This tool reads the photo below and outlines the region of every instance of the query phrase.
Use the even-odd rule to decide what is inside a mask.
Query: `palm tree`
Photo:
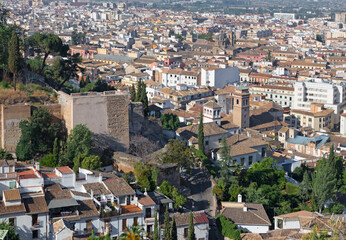
[[[127,231],[123,232],[120,237],[120,240],[140,240],[144,239],[143,237],[145,233],[145,232],[142,226],[136,225],[135,225],[130,228],[127,229]]]

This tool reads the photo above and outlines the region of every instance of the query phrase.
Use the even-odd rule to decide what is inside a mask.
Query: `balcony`
[[[56,212],[51,213],[51,218],[58,218],[71,217],[78,216],[79,214],[78,210],[64,210],[66,211]]]

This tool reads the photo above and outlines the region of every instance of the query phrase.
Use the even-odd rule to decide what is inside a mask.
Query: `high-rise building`
[[[248,90],[249,89],[242,86],[238,87],[233,95],[234,99],[233,114],[233,123],[237,125],[241,128],[248,128],[250,125],[250,115],[249,117],[250,111],[250,106],[249,99],[250,95]]]

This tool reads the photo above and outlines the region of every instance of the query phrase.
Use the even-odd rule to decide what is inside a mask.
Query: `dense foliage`
[[[216,219],[216,222],[218,229],[221,233],[224,236],[234,240],[241,240],[241,235],[240,237],[241,230],[239,230],[237,229],[235,224],[223,215],[218,215]]]
[[[174,131],[178,129],[180,125],[179,117],[177,115],[173,114],[163,114],[160,119],[162,124],[162,128],[166,130],[172,130]]]
[[[46,153],[53,148],[53,144],[55,139],[61,137],[62,130],[61,125],[53,121],[53,117],[51,113],[49,113],[47,109],[43,108],[39,108],[34,110],[32,116],[27,120],[22,121],[19,126],[21,130],[22,134],[16,148],[16,155],[19,160],[26,160],[30,159],[37,153]]]
[[[177,209],[184,205],[187,200],[186,198],[179,193],[177,188],[173,186],[169,185],[170,184],[166,181],[163,181],[158,190],[163,194],[170,198],[174,201],[174,207]]]

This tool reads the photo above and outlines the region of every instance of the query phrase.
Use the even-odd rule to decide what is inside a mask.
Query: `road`
[[[185,185],[191,190],[191,194],[187,197],[188,199],[187,203],[184,206],[190,210],[197,211],[204,210],[207,214],[210,220],[210,233],[209,240],[223,239],[219,234],[216,228],[215,221],[215,204],[213,200],[212,187],[212,182],[209,176],[202,168],[196,168],[192,170],[191,175],[185,175],[184,180],[185,178]]]

